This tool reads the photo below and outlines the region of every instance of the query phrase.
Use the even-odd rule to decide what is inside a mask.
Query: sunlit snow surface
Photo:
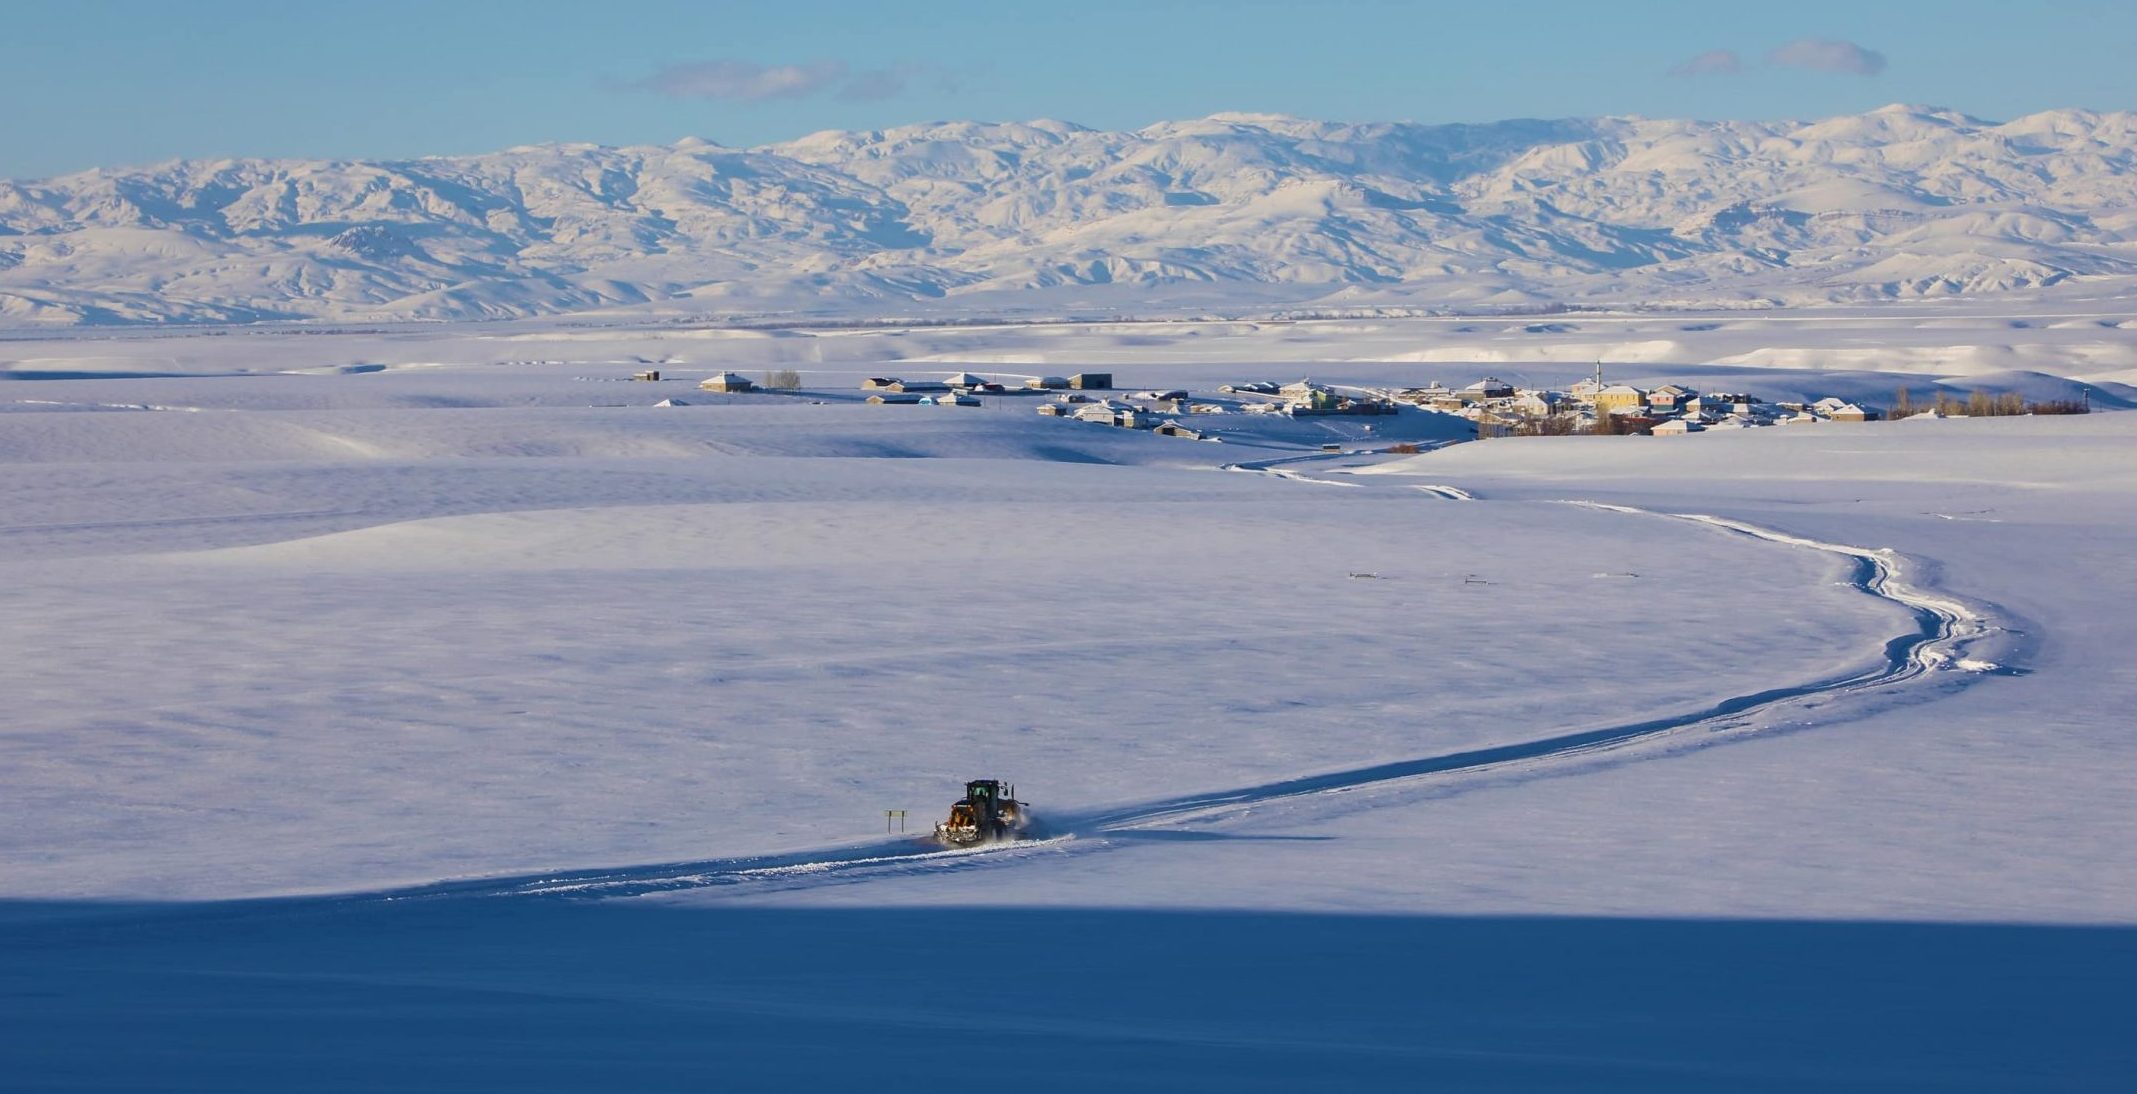
[[[2131,416],[1814,426],[1668,439],[1493,441],[1403,457],[1317,454],[1446,435],[1437,421],[1225,423],[1216,445],[1039,418],[1026,397],[970,408],[859,405],[861,376],[1110,369],[1129,388],[1299,377],[1367,386],[1580,376],[1583,332],[1466,334],[1441,323],[725,335],[500,327],[336,335],[245,334],[0,342],[0,550],[10,716],[0,734],[0,1045],[32,1088],[643,1089],[797,1081],[929,1090],[966,1067],[1017,1071],[1024,1087],[1163,1086],[1294,1089],[1340,1077],[1502,1089],[2103,1089],[2133,1074],[2111,990],[2137,968],[2137,819],[2127,807],[2137,469]],[[1834,320],[1831,330],[1719,325],[1615,377],[1855,397],[1972,374],[2054,396],[2080,375],[2107,407],[2126,395],[2127,331],[2038,325],[2001,359],[1906,357],[1877,373],[1848,346],[1980,342],[2002,316]],[[939,855],[880,829],[889,808],[923,831],[970,776],[1010,777],[1050,825],[1043,842]],[[1819,545],[1872,550],[1893,579],[1976,629],[1886,682],[1919,613],[1859,588],[1865,562]],[[798,367],[814,395],[713,396],[690,381],[720,368]],[[1637,739],[1566,753],[1538,744],[1645,725]],[[961,1004],[978,974],[1000,981],[982,1018]],[[1841,373],[1791,368],[1822,345],[1848,363]]]

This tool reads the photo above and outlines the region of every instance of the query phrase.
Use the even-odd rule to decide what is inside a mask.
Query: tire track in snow
[[[1825,700],[1903,684],[1943,669],[1960,670],[1953,683],[1968,683],[1982,675],[2021,672],[1970,654],[2007,634],[1985,609],[1912,585],[1903,575],[1904,557],[1895,552],[1819,541],[1716,515],[1664,513],[1598,502],[1572,501],[1565,504],[1635,516],[1682,521],[1780,544],[1823,551],[1851,560],[1850,586],[1903,607],[1916,622],[1916,629],[1886,642],[1881,664],[1868,670],[1726,698],[1693,712],[1560,735],[1542,739],[1285,780],[1213,794],[1195,795],[1085,816],[1081,824],[1101,830],[1137,827],[1248,807],[1281,798],[1338,791],[1426,776],[1567,759],[1697,731],[1747,730],[1756,727],[1756,718],[1792,706],[1822,705]]]
[[[1458,487],[1441,484],[1417,484],[1411,488],[1444,500],[1464,501],[1466,502],[1479,500],[1475,495]]]
[[[1943,678],[1956,686],[1988,674],[2013,672],[1973,653],[2006,633],[1985,610],[1909,582],[1904,557],[1889,550],[1825,542],[1714,515],[1665,513],[1597,502],[1569,500],[1566,504],[1639,518],[1679,521],[1720,532],[1839,555],[1851,564],[1847,583],[1865,594],[1901,606],[1915,622],[1914,629],[1888,640],[1877,666],[1724,698],[1695,711],[1512,743],[1334,771],[1100,810],[1044,815],[1038,839],[978,848],[945,849],[924,838],[889,840],[837,849],[450,882],[373,894],[374,899],[398,900],[482,896],[613,898],[676,890],[737,886],[760,890],[861,882],[874,877],[975,868],[1044,854],[1103,850],[1107,833],[1159,827],[1305,795],[1341,792],[1418,778],[1546,765],[1696,733],[1747,732],[1775,723],[1782,712],[1822,705],[1833,699],[1904,685],[1947,670],[1959,670]],[[1476,498],[1457,487],[1427,487],[1432,496],[1475,502]]]
[[[1290,469],[1287,465],[1340,458],[1344,453],[1313,452],[1304,454],[1258,460],[1229,463],[1222,465],[1221,469],[1226,471],[1262,474],[1293,481],[1325,486],[1358,487],[1362,484],[1311,477]]]

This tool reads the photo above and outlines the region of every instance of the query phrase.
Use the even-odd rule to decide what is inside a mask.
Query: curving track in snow
[[[368,895],[377,900],[414,900],[482,896],[610,898],[674,890],[722,887],[777,889],[824,883],[851,883],[886,874],[965,869],[1067,850],[1081,853],[1111,846],[1103,837],[1246,809],[1272,800],[1353,790],[1407,780],[1522,768],[1538,771],[1604,753],[1645,746],[1667,748],[1695,736],[1700,743],[1782,724],[1835,701],[1913,685],[1943,692],[1991,673],[2010,672],[1982,654],[2007,634],[1987,610],[1916,585],[1908,578],[1909,561],[1892,551],[1819,541],[1729,518],[1697,514],[1672,514],[1586,501],[1565,503],[1645,519],[1677,520],[1728,534],[1834,554],[1849,561],[1848,585],[1905,609],[1915,626],[1887,641],[1876,664],[1865,669],[1723,698],[1692,712],[1600,727],[1524,742],[1433,755],[1081,813],[1049,814],[1043,838],[993,847],[947,850],[923,839],[897,839],[828,850],[449,882]],[[1418,487],[1432,497],[1475,502],[1476,497],[1454,486]],[[1231,469],[1303,477],[1278,468],[1233,464]]]

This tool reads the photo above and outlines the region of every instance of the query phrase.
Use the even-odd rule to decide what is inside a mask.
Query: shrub
[[[2028,413],[2040,415],[2089,414],[2089,400],[2065,400],[2050,400],[2032,403],[2028,408]]]
[[[1589,431],[1593,435],[1624,436],[1638,435],[1645,432],[1652,426],[1644,419],[1639,419],[1631,415],[1606,414],[1600,414]]]
[[[1577,419],[1571,414],[1555,414],[1543,417],[1524,419],[1516,426],[1513,436],[1568,436],[1580,431]]]

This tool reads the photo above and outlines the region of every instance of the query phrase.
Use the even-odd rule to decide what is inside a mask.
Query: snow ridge
[[[1349,124],[1234,113],[1113,133],[1057,122],[924,124],[733,150],[696,139],[655,147],[544,146],[396,162],[273,160],[186,161],[0,184],[0,323],[236,322],[287,319],[475,319],[622,309],[650,315],[999,313],[1034,307],[1118,310],[1234,306],[1534,308],[1558,303],[1767,304],[1937,297],[2137,279],[2137,114],[2057,110],[1998,124],[1930,108],[1897,106],[1814,122],[1709,122],[1616,118],[1457,125]]]

